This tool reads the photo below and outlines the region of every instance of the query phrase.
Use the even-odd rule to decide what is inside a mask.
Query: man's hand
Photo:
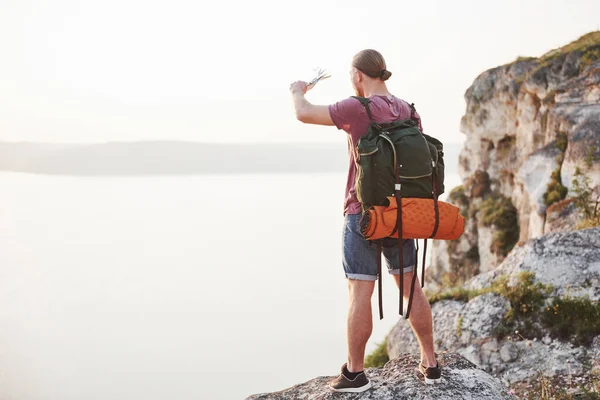
[[[292,94],[299,93],[303,95],[307,92],[307,83],[303,81],[295,81],[290,85],[290,89],[289,89]]]

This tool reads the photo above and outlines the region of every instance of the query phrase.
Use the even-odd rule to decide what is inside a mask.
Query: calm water
[[[1,173],[0,184],[0,400],[63,400],[242,399],[251,394],[279,390],[320,375],[335,375],[346,358],[345,328],[347,288],[341,264],[342,201],[346,175],[337,173],[316,175],[246,175],[183,177],[115,178],[80,178]],[[372,351],[396,322],[396,290],[390,277],[384,281],[385,320],[375,319],[373,335],[366,351]],[[372,304],[376,315],[376,295]]]

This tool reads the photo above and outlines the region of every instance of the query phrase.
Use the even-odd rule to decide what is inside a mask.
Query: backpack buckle
[[[401,184],[395,184],[395,190],[400,191],[401,189]]]

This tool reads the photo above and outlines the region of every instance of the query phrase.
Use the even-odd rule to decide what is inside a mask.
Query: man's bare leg
[[[349,295],[349,307],[347,321],[348,362],[347,369],[351,372],[358,372],[364,370],[364,360],[366,344],[372,332],[372,319],[371,298],[375,285],[375,281],[369,281],[348,279]]]
[[[436,361],[434,351],[432,320],[432,315],[430,305],[420,286],[419,279],[416,278],[413,300],[410,313],[409,322],[416,336],[420,346],[421,354],[421,362],[426,367],[432,367],[436,366]],[[404,283],[403,295],[405,304],[407,304],[410,293],[410,289],[413,276],[413,272],[404,273],[403,279]],[[400,286],[399,279],[399,275],[393,275],[398,287]]]

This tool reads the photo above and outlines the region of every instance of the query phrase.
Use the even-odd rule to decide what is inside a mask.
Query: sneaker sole
[[[371,388],[372,386],[370,380],[367,384],[361,387],[357,388],[352,388],[336,389],[330,386],[329,385],[330,390],[335,391],[333,392],[350,393],[360,393],[365,391]]]
[[[427,378],[423,372],[417,367],[414,371],[416,376],[419,380],[423,378],[424,383],[428,385],[439,384],[442,382],[441,376],[438,378]]]

